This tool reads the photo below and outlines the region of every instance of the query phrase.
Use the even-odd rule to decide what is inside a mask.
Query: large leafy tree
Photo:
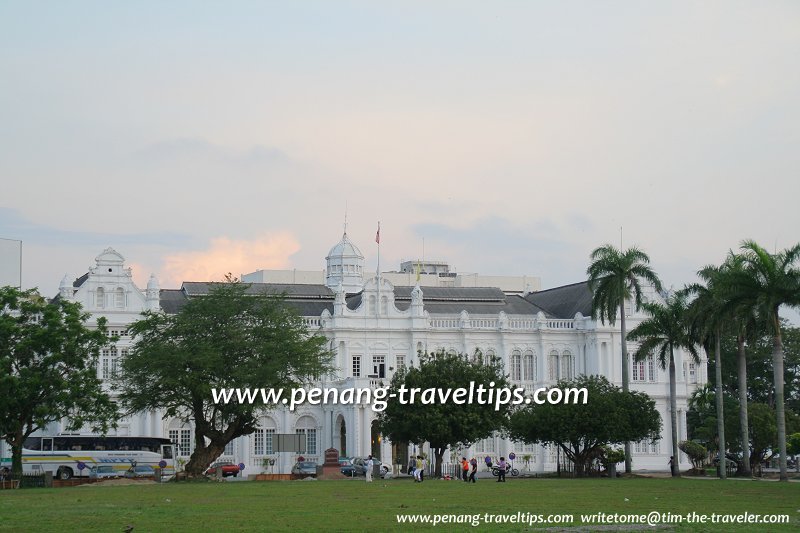
[[[678,461],[679,454],[677,424],[677,387],[674,349],[683,349],[696,363],[699,359],[695,339],[691,333],[687,318],[687,296],[682,292],[668,295],[664,304],[651,302],[643,304],[644,310],[650,315],[628,334],[628,340],[639,341],[640,345],[635,354],[636,360],[641,360],[654,353],[661,368],[669,370],[672,444],[672,454],[675,459],[672,465],[672,476],[680,476]]]
[[[780,481],[788,481],[787,466],[785,409],[784,402],[784,372],[783,349],[780,315],[781,306],[800,306],[800,269],[797,264],[800,257],[800,244],[772,255],[754,241],[744,241],[741,248],[743,267],[736,275],[730,277],[729,282],[733,301],[752,308],[765,323],[773,338],[773,364],[775,407],[780,458]]]
[[[227,443],[240,436],[250,434],[256,429],[259,415],[270,406],[245,402],[213,403],[212,388],[285,388],[298,387],[317,379],[330,370],[330,355],[325,348],[326,339],[309,333],[302,319],[296,315],[281,296],[250,291],[250,286],[230,278],[224,283],[213,284],[207,295],[192,298],[175,314],[148,312],[129,329],[137,344],[121,362],[121,371],[115,383],[124,406],[131,413],[146,410],[164,410],[167,416],[176,416],[193,425],[195,449],[185,467],[189,476],[200,476],[224,450]]]
[[[584,476],[593,460],[601,454],[603,446],[641,440],[657,440],[660,436],[661,418],[655,407],[655,401],[643,392],[624,392],[601,376],[581,376],[572,381],[559,381],[556,387],[586,389],[588,396],[587,404],[529,404],[513,413],[510,418],[509,432],[512,437],[518,440],[558,446],[575,465],[577,476]]]
[[[651,268],[649,256],[640,249],[633,247],[623,251],[607,244],[594,250],[590,257],[591,263],[587,270],[589,287],[593,294],[592,305],[592,318],[614,325],[619,312],[621,336],[622,360],[622,387],[624,392],[629,392],[629,363],[626,339],[625,303],[630,300],[637,311],[642,307],[642,282],[649,283],[658,291],[662,290],[660,279]],[[625,471],[630,474],[632,468],[630,442],[625,442]]]
[[[90,426],[95,430],[105,432],[117,420],[117,408],[103,389],[97,375],[96,366],[99,352],[110,340],[106,334],[104,318],[98,320],[96,329],[85,326],[89,315],[82,313],[79,305],[59,299],[48,303],[35,289],[22,291],[13,287],[0,287],[0,392],[0,434],[12,448],[12,471],[18,475],[22,470],[22,447],[25,439],[38,429],[44,429],[48,424],[65,419],[69,430]]]
[[[501,430],[511,409],[509,403],[496,410],[494,404],[479,404],[475,395],[473,403],[460,405],[451,400],[441,402],[437,396],[434,404],[423,404],[418,396],[414,403],[389,401],[387,407],[378,417],[378,427],[382,434],[395,442],[429,443],[435,457],[435,475],[440,476],[443,456],[448,447],[467,446],[476,441],[491,436],[493,432]],[[463,355],[449,354],[442,351],[429,354],[420,354],[419,367],[409,367],[395,373],[389,385],[389,395],[394,394],[400,399],[400,388],[427,390],[468,389],[473,381],[476,388],[481,384],[485,389],[494,388],[496,394],[499,389],[512,389],[505,376],[501,360],[496,357],[483,357],[480,363],[473,363]],[[488,400],[488,393],[483,393],[484,401]],[[409,392],[404,397],[409,399]]]

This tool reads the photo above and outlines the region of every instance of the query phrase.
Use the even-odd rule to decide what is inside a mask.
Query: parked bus
[[[154,468],[158,468],[162,461],[167,465],[161,469],[162,476],[172,476],[175,472],[175,456],[173,443],[168,438],[120,436],[62,435],[29,437],[23,442],[23,472],[52,472],[55,478],[66,480],[76,476],[88,477],[91,467],[103,465],[112,465],[122,477],[133,465],[149,465]]]

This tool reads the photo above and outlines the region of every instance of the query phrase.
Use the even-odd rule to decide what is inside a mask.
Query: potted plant
[[[625,452],[621,449],[615,449],[604,445],[602,449],[603,453],[600,459],[608,474],[611,479],[616,478],[616,464],[625,461]]]
[[[522,456],[522,459],[525,465],[527,471],[530,471],[529,464],[530,466],[530,462],[532,459],[532,455],[530,454],[526,454]]]

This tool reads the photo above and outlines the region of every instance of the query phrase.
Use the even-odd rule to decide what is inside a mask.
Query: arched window
[[[559,358],[557,350],[551,350],[549,357],[549,380],[554,381],[559,380],[559,375],[558,360]]]
[[[535,358],[534,354],[532,350],[527,350],[523,356],[523,379],[529,381],[535,381]]]
[[[98,287],[96,291],[96,307],[99,308],[104,308],[105,306],[105,292],[103,288],[102,287]]]
[[[123,288],[120,287],[115,290],[114,299],[116,308],[125,308],[125,294]]]
[[[492,348],[488,348],[484,360],[486,364],[490,364],[496,357],[496,353],[494,349]]]
[[[368,314],[373,314],[375,313],[376,305],[376,298],[374,295],[370,295],[368,301],[368,306],[367,310]]]
[[[452,348],[448,349],[447,352],[446,352],[448,356],[453,356],[457,355],[457,353],[455,349]]]
[[[511,379],[515,381],[519,381],[522,379],[521,362],[521,352],[518,350],[513,350],[511,356]]]
[[[562,354],[561,367],[561,379],[565,379],[570,380],[573,378],[573,358],[571,353],[569,350],[565,350]]]
[[[382,296],[381,299],[381,312],[380,310],[381,315],[387,315],[388,313],[388,299],[386,296]]]
[[[310,455],[317,455],[317,432],[315,420],[309,416],[303,416],[297,421],[296,428],[296,433],[299,434],[304,435],[306,440],[306,453]]]

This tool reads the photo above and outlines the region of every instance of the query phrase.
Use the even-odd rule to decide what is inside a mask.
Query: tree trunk
[[[625,393],[629,393],[629,379],[628,356],[626,334],[627,336],[625,313],[625,299],[623,294],[621,300],[620,307],[621,341],[622,363],[622,388]],[[632,464],[631,447],[630,442],[624,442],[625,462],[625,472],[629,475],[632,471]]]
[[[715,376],[717,426],[719,446],[718,447],[719,466],[720,464],[719,475],[720,479],[726,479],[727,475],[726,468],[726,445],[724,423],[723,392],[722,383],[721,354],[721,330],[720,326],[717,326],[715,334]]]
[[[738,334],[737,339],[738,349],[737,353],[738,375],[740,429],[740,436],[742,452],[742,463],[740,466],[740,471],[741,475],[748,477],[752,476],[750,461],[748,415],[747,383],[746,353],[744,344],[745,340],[743,334]]]
[[[676,374],[673,350],[672,346],[670,346],[669,381],[670,379],[670,399],[671,421],[672,443],[672,454],[673,458],[671,470],[672,477],[680,477],[680,471],[679,462],[680,460],[678,444],[677,403],[676,398],[677,394],[676,385]]]
[[[436,447],[433,448],[435,463],[434,476],[438,478],[442,478],[442,467],[443,457],[446,447]]]
[[[12,474],[16,476],[20,476],[23,470],[22,455],[22,451],[24,440],[24,435],[21,429],[15,433],[14,439],[10,443],[12,447]]]
[[[212,442],[201,447],[196,445],[195,449],[185,467],[187,474],[191,477],[202,477],[208,468],[224,451],[225,445]]]
[[[773,359],[775,402],[775,406],[777,421],[778,443],[780,455],[779,459],[780,473],[780,481],[788,481],[787,466],[786,429],[784,403],[784,368],[782,344],[782,339],[778,311],[776,308],[774,314],[774,320],[775,334],[773,342]]]

